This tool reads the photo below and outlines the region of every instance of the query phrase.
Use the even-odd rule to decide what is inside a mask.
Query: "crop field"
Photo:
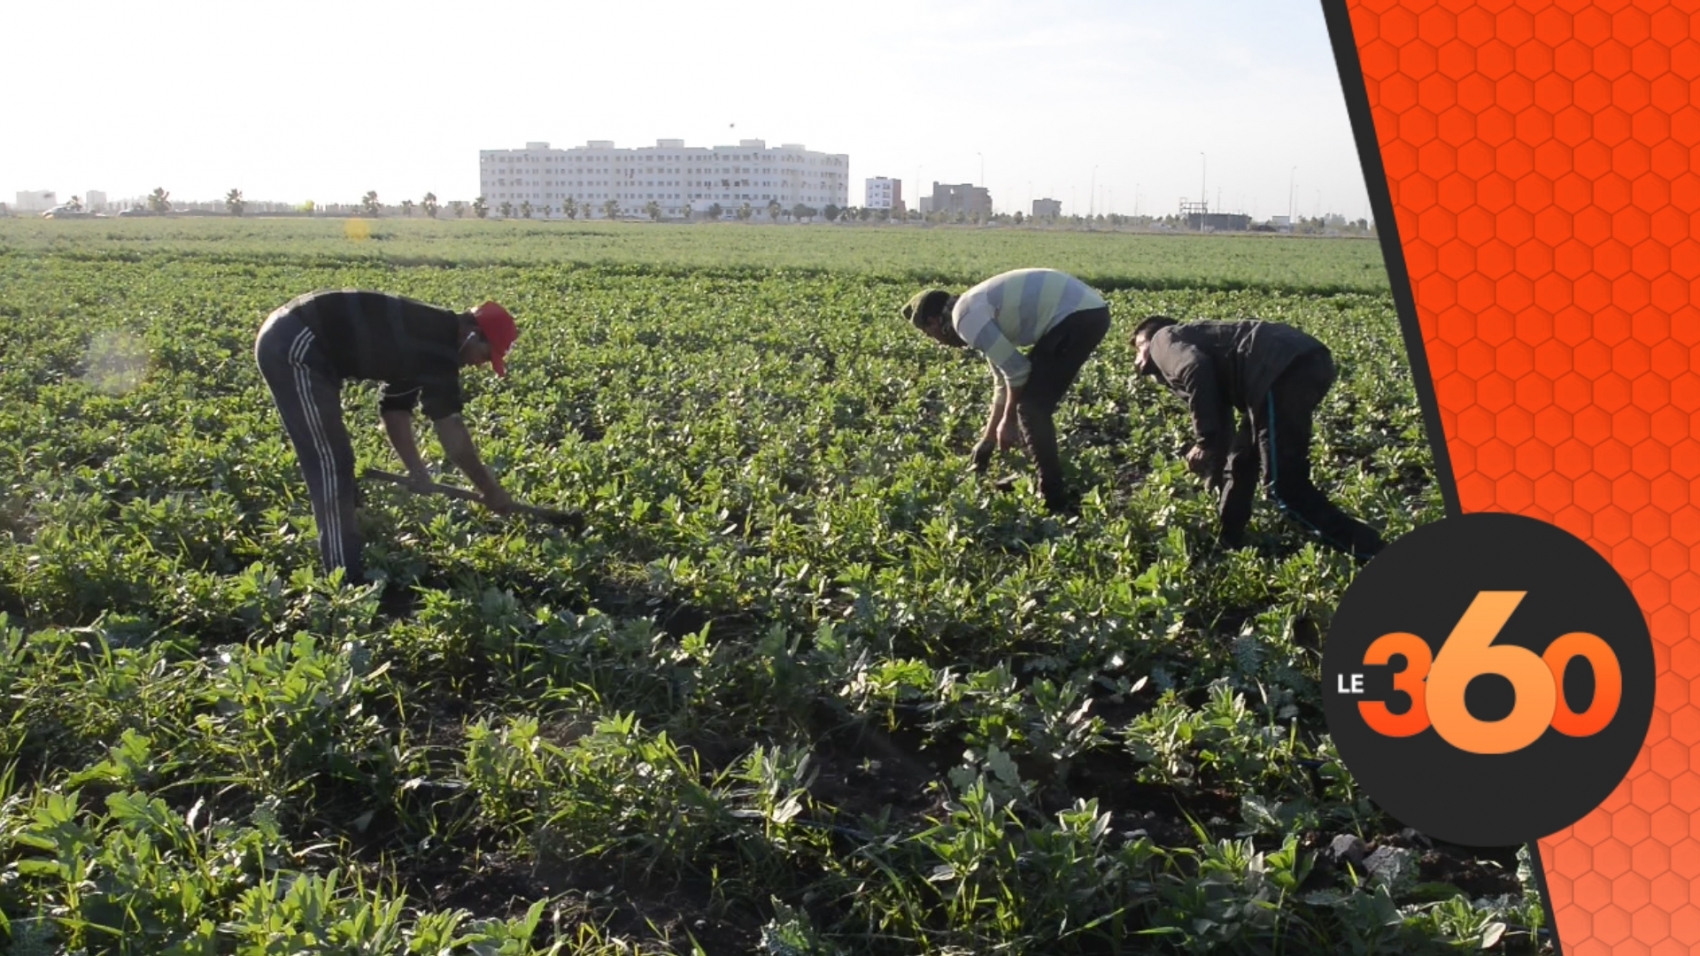
[[[1317,417],[1317,484],[1392,537],[1443,512],[1379,249],[1373,242],[956,229],[476,222],[174,219],[0,223],[0,938],[8,954],[543,954],[1394,953],[1536,949],[1542,909],[1520,852],[1437,846],[1379,813],[1339,764],[1323,723],[1317,671],[1330,615],[1355,569],[1259,503],[1244,550],[1218,549],[1210,497],[1180,461],[1190,432],[1182,404],[1132,370],[1127,334],[1140,316],[1259,317],[1299,325],[1331,345],[1342,375]],[[460,309],[496,298],[521,324],[507,379],[469,371],[467,421],[483,455],[517,499],[586,513],[581,535],[378,484],[365,486],[361,520],[376,586],[344,590],[320,573],[306,486],[252,358],[262,317],[300,292],[325,287],[377,288]],[[896,311],[926,281],[959,289],[1003,269],[1037,264],[1070,270],[1106,292],[1116,324],[1057,416],[1063,454],[1084,506],[1076,519],[1046,517],[1022,457],[1008,451],[980,478],[967,465],[991,392],[984,362],[924,339]],[[374,386],[349,383],[344,408],[361,466],[402,470],[379,430]],[[442,480],[463,483],[421,423],[421,448]]]

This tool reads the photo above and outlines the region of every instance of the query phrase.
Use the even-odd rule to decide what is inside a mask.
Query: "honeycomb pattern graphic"
[[[1590,543],[1622,573],[1647,616],[1655,645],[1657,703],[1647,741],[1625,781],[1597,810],[1539,844],[1560,946],[1567,956],[1700,952],[1700,643],[1689,638],[1700,607],[1700,440],[1700,316],[1691,303],[1700,286],[1700,182],[1692,157],[1699,155],[1700,7],[1645,0],[1487,0],[1346,0],[1462,509],[1511,512],[1550,521]]]

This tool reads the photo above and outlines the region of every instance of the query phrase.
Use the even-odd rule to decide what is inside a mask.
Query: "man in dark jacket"
[[[1385,546],[1378,532],[1339,509],[1310,480],[1310,451],[1313,413],[1336,379],[1336,369],[1328,348],[1307,334],[1283,324],[1259,321],[1203,321],[1181,324],[1165,316],[1151,316],[1137,326],[1132,337],[1139,372],[1153,376],[1186,400],[1192,414],[1195,444],[1186,454],[1187,465],[1218,493],[1222,543],[1237,547],[1249,520],[1259,472],[1281,511],[1316,533],[1328,545],[1365,562]],[[1244,423],[1236,429],[1235,411]]]
[[[462,419],[461,368],[489,363],[500,377],[505,375],[505,355],[518,336],[513,317],[493,301],[461,314],[393,295],[362,290],[319,291],[298,297],[269,315],[256,338],[255,356],[295,448],[311,499],[325,571],[341,567],[347,585],[365,582],[360,538],[355,523],[356,495],[353,451],[341,414],[341,384],[346,378],[384,382],[380,404],[381,421],[392,445],[415,482],[428,483],[431,477],[414,441],[412,410],[418,405],[432,421],[446,455],[482,492],[484,505],[504,514],[513,502],[481,460]]]

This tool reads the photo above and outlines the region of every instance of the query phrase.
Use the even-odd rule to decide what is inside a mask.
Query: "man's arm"
[[[413,430],[413,417],[411,411],[400,409],[386,409],[381,412],[382,425],[391,445],[415,482],[424,483],[430,480],[428,468],[419,452]]]
[[[999,445],[999,432],[1002,426],[1007,405],[1008,392],[1003,374],[996,364],[988,360],[988,365],[993,383],[993,397],[988,419],[973,453],[975,471],[984,471],[989,465],[992,455]]]
[[[436,432],[446,455],[467,476],[483,495],[487,506],[499,513],[505,512],[512,505],[512,500],[482,461],[460,415],[452,414],[434,421]]]
[[[1232,436],[1223,426],[1223,402],[1210,357],[1192,344],[1174,341],[1171,336],[1164,336],[1150,344],[1150,356],[1171,388],[1187,402],[1192,415],[1195,441],[1205,461],[1199,463],[1206,474],[1215,472],[1226,456]]]
[[[1020,440],[1016,415],[1023,389],[1031,373],[1031,363],[998,327],[989,308],[982,305],[971,308],[958,323],[958,331],[966,342],[985,356],[1003,387],[996,392],[995,398],[1001,399],[1001,410],[995,403],[992,418],[988,425],[988,435],[993,437],[999,447],[1007,447]]]

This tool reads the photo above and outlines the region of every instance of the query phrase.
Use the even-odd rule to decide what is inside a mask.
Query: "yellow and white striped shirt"
[[[984,354],[993,367],[1010,386],[1024,386],[1032,370],[1029,361],[1018,349],[1033,345],[1058,322],[1074,312],[1102,307],[1106,304],[1101,295],[1079,279],[1054,269],[1032,268],[1004,272],[973,287],[958,298],[952,314],[953,327],[966,343]]]

